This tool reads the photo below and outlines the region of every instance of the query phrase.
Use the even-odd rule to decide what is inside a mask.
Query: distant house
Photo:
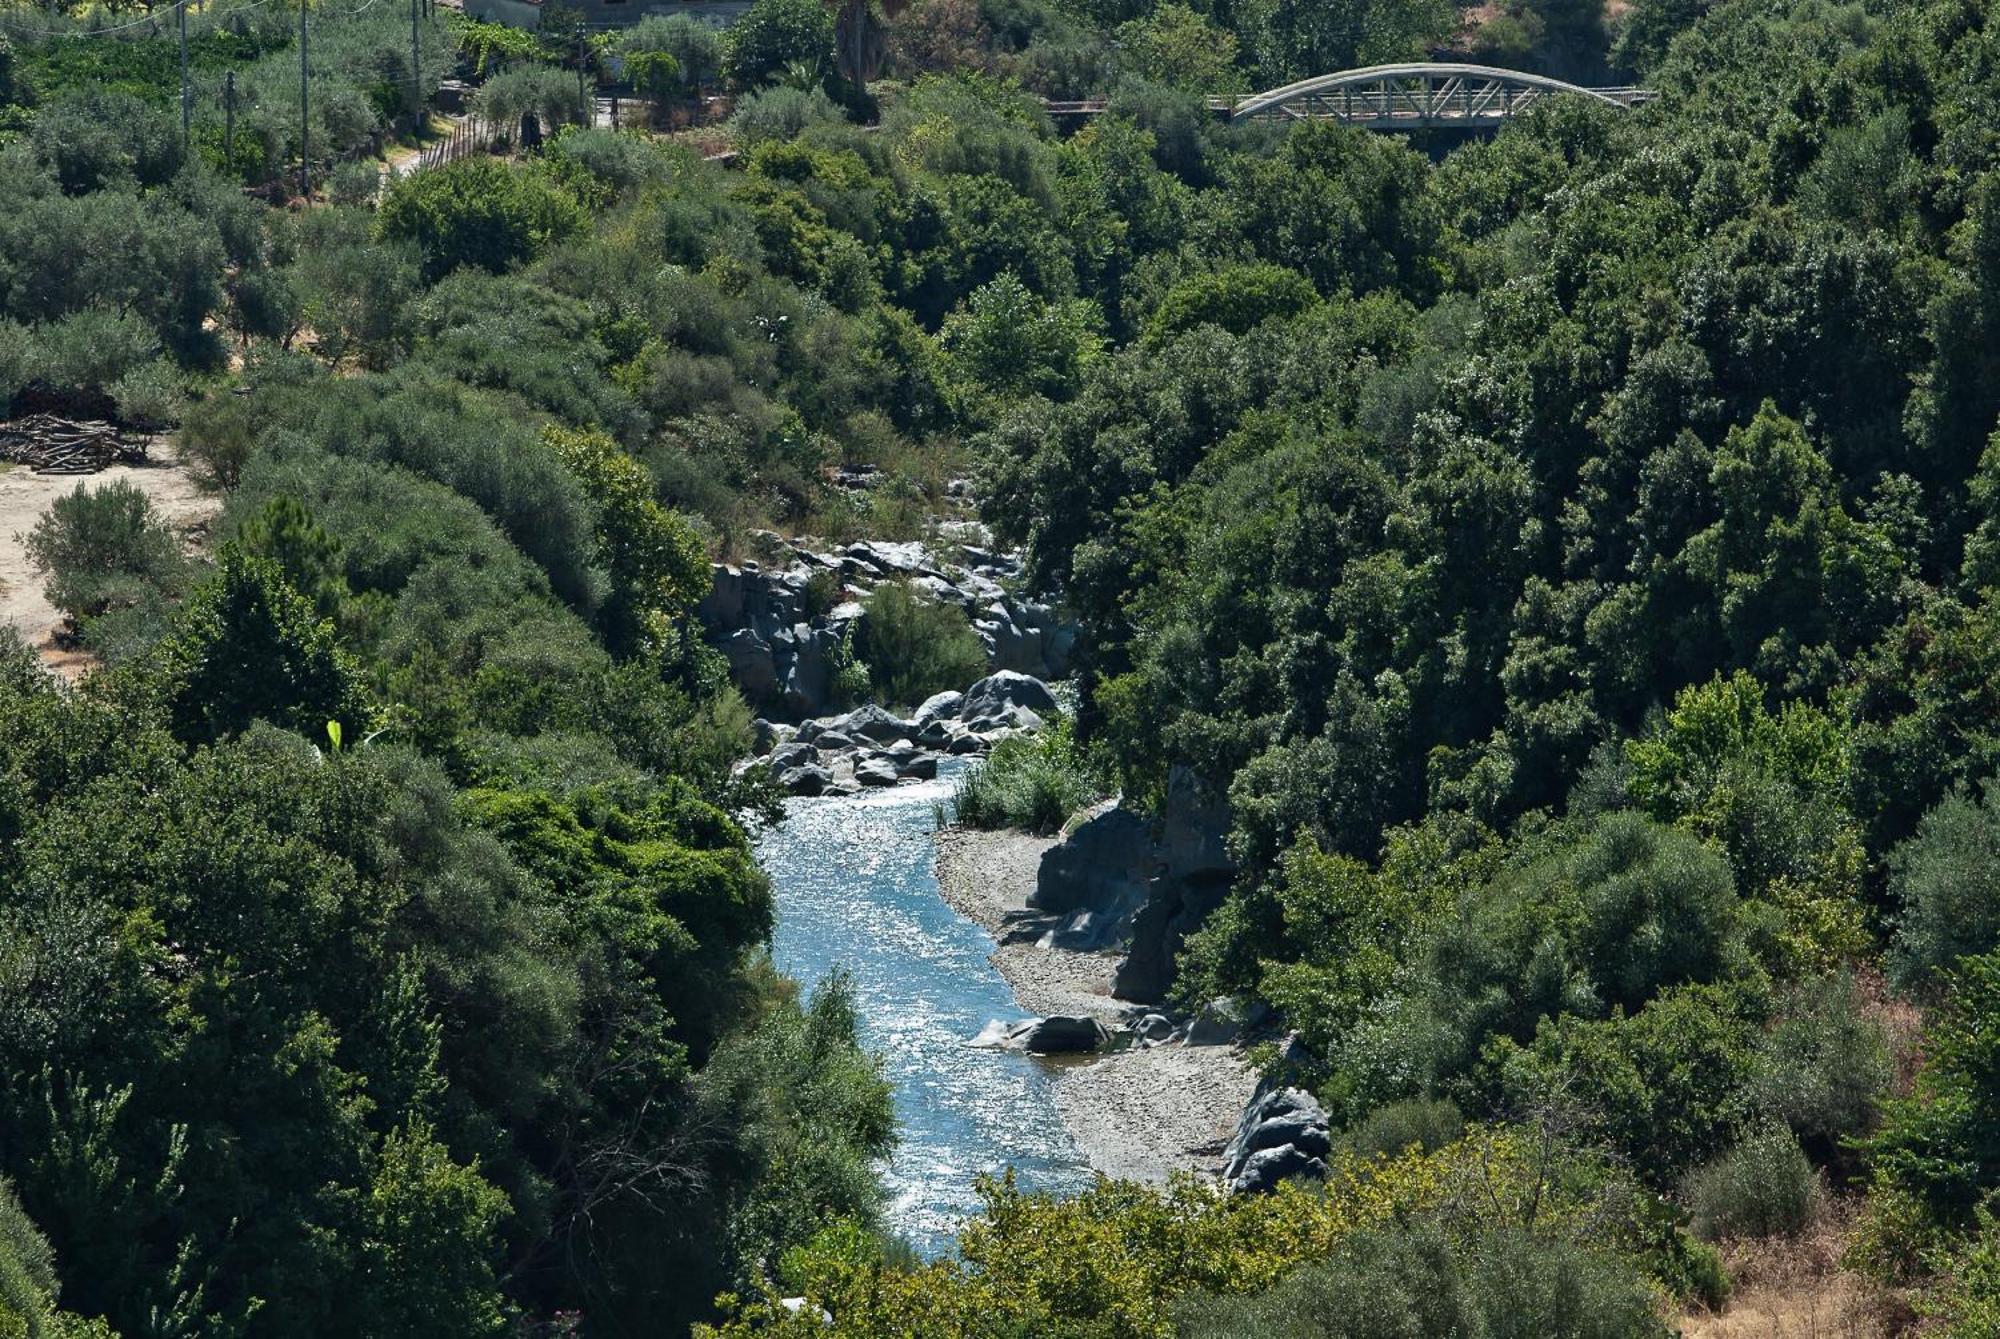
[[[752,0],[565,0],[582,10],[589,27],[600,30],[627,27],[650,15],[687,15],[726,28],[751,7]],[[530,30],[538,28],[544,0],[464,0],[464,11],[469,17]]]

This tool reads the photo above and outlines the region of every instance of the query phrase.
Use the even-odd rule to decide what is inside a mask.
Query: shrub
[[[753,88],[796,66],[804,67],[816,82],[827,66],[832,53],[835,26],[829,10],[818,0],[758,0],[730,29],[726,38],[725,69],[730,79],[742,88]]]
[[[1259,1339],[1280,1335],[1308,1339],[1426,1339],[1447,1335],[1519,1334],[1586,1339],[1653,1339],[1668,1333],[1653,1308],[1652,1293],[1629,1265],[1610,1254],[1518,1230],[1492,1231],[1457,1242],[1433,1224],[1357,1233],[1329,1260],[1306,1265],[1267,1290],[1235,1298],[1200,1297],[1178,1307],[1179,1333],[1186,1339]]]
[[[746,149],[767,141],[789,142],[811,125],[840,123],[845,120],[840,108],[821,89],[802,90],[786,86],[777,86],[746,95],[738,101],[727,128],[739,145]]]
[[[115,606],[136,604],[152,593],[179,594],[190,572],[177,537],[156,515],[147,496],[130,482],[116,481],[94,489],[85,484],[55,501],[27,537],[26,551],[37,571],[48,575],[48,599],[76,625]]]
[[[368,207],[374,204],[381,190],[382,180],[381,171],[371,162],[355,160],[341,163],[331,174],[328,189],[329,199],[336,206],[354,208]]]
[[[422,250],[425,277],[432,282],[461,265],[474,265],[497,273],[540,254],[545,248],[582,230],[586,217],[576,198],[536,168],[517,168],[493,159],[474,157],[431,171],[403,177],[389,189],[378,214],[378,229],[383,238],[412,241]]]
[[[254,414],[247,400],[231,395],[219,395],[190,404],[182,417],[179,441],[182,455],[199,483],[212,490],[235,489],[255,449],[257,437]]]
[[[1789,1130],[1776,1125],[1749,1135],[1723,1156],[1690,1175],[1685,1193],[1696,1233],[1707,1240],[1792,1234],[1800,1230],[1811,1217],[1819,1195],[1812,1167]]]
[[[557,127],[581,122],[582,112],[576,80],[568,72],[540,64],[518,64],[489,79],[481,88],[475,100],[475,113],[511,136],[520,132],[524,118],[534,116],[539,130],[552,131]]]
[[[317,620],[311,604],[287,583],[277,563],[225,548],[220,572],[193,594],[159,660],[159,674],[175,735],[190,743],[212,742],[262,721],[294,731],[317,743],[326,741],[328,723],[339,722],[348,741],[360,740],[365,703],[354,667],[336,646],[331,626]]]
[[[1269,319],[1292,317],[1314,305],[1319,298],[1310,281],[1295,271],[1265,263],[1230,266],[1212,273],[1194,275],[1180,281],[1165,295],[1149,322],[1146,333],[1149,342],[1160,343],[1203,324],[1213,324],[1241,336]]]
[[[1962,792],[1948,796],[1921,819],[1916,834],[1891,854],[1891,890],[1900,906],[1885,963],[1892,982],[1903,990],[1932,992],[1940,979],[1961,957],[1988,952],[2000,944],[2000,803],[1996,803],[1995,782],[1988,781],[1976,797]]]
[[[864,601],[857,650],[870,667],[874,692],[883,703],[915,704],[936,693],[962,688],[980,678],[987,670],[986,652],[964,611],[920,592],[905,581],[890,581],[878,586]]]
[[[1447,1099],[1415,1099],[1387,1104],[1340,1134],[1339,1142],[1362,1158],[1400,1156],[1412,1149],[1427,1153],[1445,1147],[1462,1136],[1465,1126],[1464,1118],[1456,1105]]]
[[[165,359],[157,359],[126,372],[110,385],[109,391],[116,405],[119,418],[128,425],[150,429],[169,427],[180,420],[185,402],[184,379],[172,363]]]
[[[1037,735],[1009,737],[996,745],[985,761],[963,775],[957,783],[955,801],[957,820],[975,828],[1018,828],[1045,835],[1059,830],[1070,816],[1103,796],[1067,719],[1059,717]]]
[[[1847,1138],[1866,1133],[1875,1123],[1878,1102],[1893,1075],[1887,1035],[1880,1023],[1866,1013],[1860,988],[1850,973],[1834,973],[1796,984],[1779,1004],[1778,1020],[1761,1039],[1762,1068],[1753,1086],[1760,1107],[1806,1138],[1818,1141],[1830,1152]]]

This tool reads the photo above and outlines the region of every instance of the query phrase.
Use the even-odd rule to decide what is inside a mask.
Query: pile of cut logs
[[[141,435],[125,433],[114,425],[100,420],[74,421],[46,413],[0,423],[0,460],[28,466],[40,474],[92,474],[116,463],[141,463],[146,459],[147,439]]]

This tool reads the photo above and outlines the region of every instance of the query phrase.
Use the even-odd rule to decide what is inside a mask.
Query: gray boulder
[[[909,737],[915,732],[911,722],[898,718],[878,705],[868,704],[821,723],[824,730],[881,743],[887,743]]]
[[[982,752],[987,746],[985,739],[976,733],[964,733],[951,738],[946,750],[953,756],[963,756]]]
[[[804,765],[791,768],[778,774],[778,784],[790,794],[805,796],[815,796],[823,794],[833,784],[832,774],[825,769],[814,765]]]
[[[933,695],[917,708],[912,717],[912,722],[919,727],[927,726],[934,722],[941,722],[959,715],[965,699],[964,692],[948,691]]]
[[[897,765],[893,760],[877,756],[866,759],[857,765],[854,772],[854,780],[863,787],[877,788],[895,785],[899,779]]]
[[[1302,1089],[1265,1084],[1248,1105],[1225,1152],[1224,1178],[1233,1190],[1251,1192],[1270,1190],[1281,1180],[1300,1175],[1323,1177],[1331,1145],[1328,1115],[1313,1096]]]
[[[812,738],[813,745],[823,752],[835,752],[847,750],[855,747],[856,741],[848,735],[835,731],[821,731]]]
[[[902,779],[921,780],[934,780],[938,771],[938,760],[934,755],[922,754],[903,759],[897,766],[897,776]]]
[[[1109,801],[1094,810],[1041,858],[1036,887],[1027,903],[1038,910],[1066,914],[1085,909],[1122,917],[1143,901],[1159,860],[1148,822],[1136,814]]]
[[[1241,1034],[1245,1025],[1245,1014],[1236,1000],[1222,996],[1205,1005],[1188,1029],[1186,1044],[1192,1046],[1223,1045],[1235,1041]]]
[[[772,750],[769,756],[770,765],[781,772],[817,763],[820,759],[818,747],[811,743],[794,741],[779,746]]]
[[[1327,1170],[1325,1161],[1291,1145],[1265,1149],[1251,1155],[1229,1181],[1230,1190],[1240,1193],[1264,1193],[1274,1190],[1282,1181],[1300,1177],[1324,1180]]]
[[[1035,712],[1045,714],[1056,710],[1058,704],[1046,684],[1030,675],[1008,670],[1003,670],[979,681],[967,691],[959,712],[961,719],[972,720],[988,717],[1007,718],[1014,707],[1025,707]]]
[[[1134,1033],[1147,1041],[1164,1041],[1172,1036],[1174,1029],[1172,1021],[1164,1015],[1157,1013],[1149,1013],[1140,1018],[1133,1026]]]

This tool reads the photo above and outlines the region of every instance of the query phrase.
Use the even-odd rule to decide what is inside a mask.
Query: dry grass
[[[1829,1199],[1814,1221],[1799,1236],[1727,1243],[1722,1248],[1733,1286],[1733,1296],[1722,1312],[1694,1311],[1680,1318],[1684,1339],[1885,1339],[1909,1333],[1913,1318],[1902,1298],[1841,1265],[1858,1203]]]

